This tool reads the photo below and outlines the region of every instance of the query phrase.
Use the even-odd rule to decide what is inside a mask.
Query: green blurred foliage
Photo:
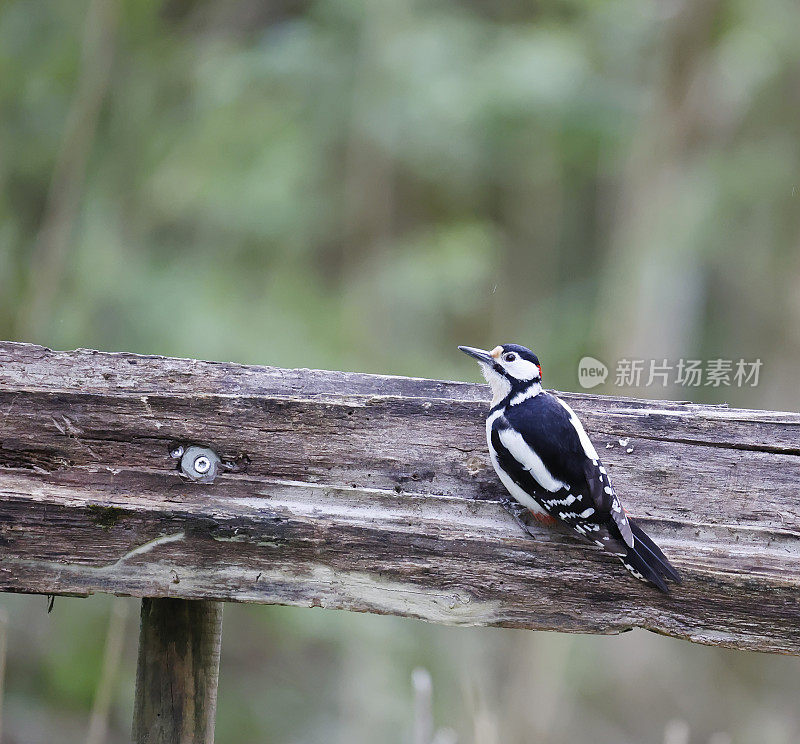
[[[0,336],[65,348],[80,346],[269,364],[477,379],[476,370],[454,350],[456,344],[526,343],[543,357],[547,385],[577,390],[577,361],[586,353],[602,359],[761,358],[765,363],[759,388],[620,390],[610,381],[598,391],[789,409],[798,405],[796,370],[800,361],[800,156],[798,6],[789,0],[638,3],[633,0],[503,0],[497,3],[407,0],[5,0],[0,12]],[[401,620],[297,609],[227,607],[218,742],[409,742],[412,669],[423,664],[433,671],[437,722],[455,727],[463,742],[660,742],[669,719],[686,719],[699,742],[722,729],[737,742],[798,740],[794,661],[707,649],[640,634],[605,640],[493,630],[444,629]],[[11,744],[82,741],[99,670],[109,601],[59,599],[50,617],[41,598],[0,597],[12,616],[4,739]],[[124,741],[130,718],[136,632],[131,601],[126,649],[112,717],[112,741]]]
[[[674,2],[656,8],[627,1],[488,7],[440,2],[325,2],[261,5],[241,2],[126,2],[109,30],[113,60],[81,176],[71,181],[78,207],[66,218],[63,257],[35,250],[59,185],[52,180],[71,117],[80,118],[90,3],[9,2],[0,15],[2,119],[0,325],[3,335],[65,347],[78,345],[269,363],[453,376],[466,374],[452,344],[520,340],[538,348],[555,386],[573,388],[580,355],[771,355],[783,345],[787,314],[797,316],[797,122],[794,114],[798,56],[789,19],[797,16],[792,3],[712,3],[702,12]],[[36,317],[37,285],[50,269],[53,289]],[[774,360],[767,374],[797,358],[797,337],[782,360]]]

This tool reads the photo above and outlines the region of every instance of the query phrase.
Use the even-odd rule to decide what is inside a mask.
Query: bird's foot
[[[535,532],[528,523],[525,518],[533,514],[530,510],[520,504],[516,500],[510,499],[503,499],[500,503],[504,510],[508,512],[521,529],[530,536],[536,536]]]

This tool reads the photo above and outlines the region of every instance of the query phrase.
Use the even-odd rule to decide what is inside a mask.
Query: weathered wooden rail
[[[540,528],[535,539],[523,534],[496,503],[503,492],[488,462],[483,423],[488,395],[483,385],[309,370],[291,370],[89,351],[55,352],[29,344],[0,343],[0,590],[75,595],[104,592],[152,598],[277,603],[405,615],[440,623],[496,625],[577,632],[614,633],[637,626],[698,642],[747,649],[800,654],[800,415],[572,394],[564,395],[584,421],[630,513],[642,521],[684,576],[685,581],[667,597],[632,579],[615,560],[561,532]],[[205,445],[239,466],[208,483],[186,481],[170,454],[178,445]]]

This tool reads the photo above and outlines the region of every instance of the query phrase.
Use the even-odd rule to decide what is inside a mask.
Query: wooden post
[[[222,602],[173,599],[159,599],[143,598],[141,610],[141,622],[133,729],[134,744],[213,744],[222,628]]]

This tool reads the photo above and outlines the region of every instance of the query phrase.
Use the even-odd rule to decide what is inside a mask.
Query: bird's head
[[[523,390],[532,384],[541,383],[541,367],[538,357],[531,351],[525,347],[515,344],[503,344],[489,351],[465,346],[458,346],[460,350],[476,359],[484,376],[492,389],[494,405],[507,396],[513,390]]]

